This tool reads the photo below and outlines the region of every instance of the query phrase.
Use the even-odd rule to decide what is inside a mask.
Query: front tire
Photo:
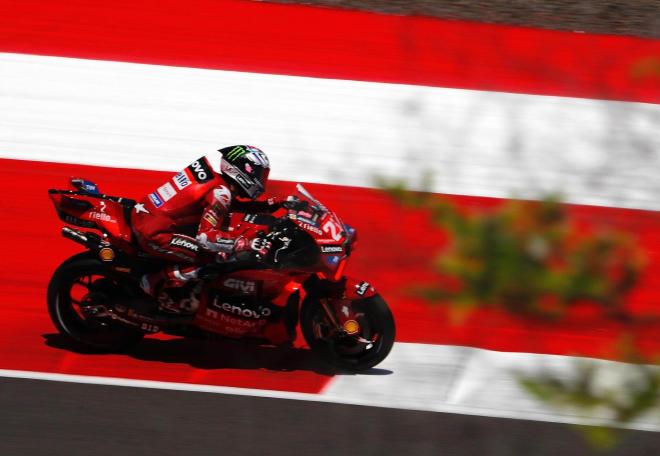
[[[360,332],[357,336],[372,341],[371,345],[360,341],[355,336],[333,334],[332,324],[328,320],[324,310],[317,297],[306,297],[301,312],[301,328],[306,341],[314,353],[327,363],[339,369],[357,372],[369,369],[377,365],[387,357],[393,345],[395,338],[395,326],[394,319],[390,310],[380,294],[372,297],[356,300],[351,303],[354,312],[359,315]]]
[[[50,281],[47,294],[48,308],[51,319],[60,333],[81,347],[100,352],[112,352],[123,351],[140,341],[145,336],[142,331],[113,320],[99,311],[104,307],[111,307],[120,297],[121,286],[109,274],[102,262],[86,252],[70,258],[57,268]]]

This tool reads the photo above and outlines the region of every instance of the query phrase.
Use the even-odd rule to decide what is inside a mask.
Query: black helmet
[[[221,163],[221,173],[225,178],[234,183],[237,187],[241,196],[255,200],[264,192],[270,169],[269,161],[265,153],[256,147],[245,145],[237,145],[223,148],[218,151],[222,154]]]

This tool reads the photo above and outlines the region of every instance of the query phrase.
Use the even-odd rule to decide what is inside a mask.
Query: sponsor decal
[[[159,327],[158,326],[146,323],[142,323],[140,327],[141,330],[146,332],[155,333],[160,331]]]
[[[166,202],[176,195],[176,191],[172,185],[168,182],[163,185],[157,189],[157,193],[161,196],[163,201]]]
[[[257,214],[246,214],[242,220],[248,223],[255,223],[255,222],[257,218]]]
[[[347,334],[352,335],[358,333],[360,330],[360,326],[358,322],[354,320],[348,320],[343,324],[344,330],[345,330]]]
[[[207,233],[200,233],[197,237],[197,241],[205,247],[210,250],[214,252],[219,252],[230,253],[233,249],[235,242],[233,239],[228,239],[222,238],[218,235],[215,236],[215,241],[210,240]]]
[[[99,193],[98,190],[97,186],[95,184],[85,181],[83,181],[82,186],[84,190],[90,193],[97,194]]]
[[[113,261],[115,257],[115,253],[112,248],[107,247],[103,247],[105,248],[100,249],[98,254],[100,259],[105,262],[109,262]]]
[[[204,183],[209,181],[213,179],[213,173],[209,166],[204,158],[203,158],[196,161],[189,165],[187,169],[191,171],[193,178],[199,183]]]
[[[212,227],[216,227],[217,226],[218,222],[217,218],[213,215],[214,213],[213,211],[209,211],[204,215],[203,219],[207,221]]]
[[[75,225],[89,228],[93,228],[96,227],[96,224],[92,222],[77,218],[70,215],[64,213],[60,211],[59,213],[62,220],[66,222],[67,223]]]
[[[268,302],[257,301],[253,296],[241,296],[237,295],[231,296],[224,286],[220,288],[214,288],[208,291],[207,295],[209,298],[207,308],[220,314],[214,319],[219,320],[223,314],[227,317],[250,322],[250,325],[266,325],[271,320],[280,316],[278,306],[272,304]],[[243,282],[243,284],[235,282],[228,282],[229,285],[236,286],[246,285],[250,287],[253,286],[257,288],[258,282],[238,279],[238,282]],[[229,279],[237,279],[227,277],[222,279],[224,283]],[[240,325],[242,323],[232,322],[236,325]],[[251,285],[246,282],[253,282]]]
[[[248,321],[231,317],[221,312],[220,317],[220,321],[226,324],[223,329],[225,331],[232,334],[240,335],[244,334],[249,331],[258,328],[259,324],[263,322],[259,321]]]
[[[143,213],[150,214],[150,212],[143,206],[145,205],[141,203],[137,203],[134,207],[136,214]]]
[[[232,176],[236,181],[244,187],[248,188],[251,187],[252,184],[241,174],[237,174],[234,176]]]
[[[94,220],[98,220],[111,223],[116,223],[116,219],[115,219],[111,216],[108,214],[101,212],[92,211],[87,214],[89,219]]]
[[[326,262],[330,265],[335,265],[339,263],[341,257],[334,255],[332,256],[325,257]]]
[[[338,245],[324,245],[322,246],[321,247],[321,252],[324,253],[343,253],[343,247]]]
[[[252,309],[245,307],[242,305],[232,304],[226,302],[217,304],[215,306],[225,312],[237,315],[245,318],[258,319],[266,318],[272,314],[271,310],[267,307],[262,307],[259,309]]]
[[[97,195],[99,194],[98,187],[93,182],[82,179],[77,178],[71,180],[71,183],[79,189],[86,192],[92,194]]]
[[[367,291],[369,289],[370,285],[368,282],[364,281],[359,284],[356,285],[356,292],[359,296],[363,296]]]
[[[232,326],[224,326],[223,331],[235,334],[243,334],[248,331],[257,329],[267,323],[266,319],[253,321],[231,317],[223,312],[220,312],[206,308],[204,317],[208,320],[220,320],[221,322]]]
[[[189,262],[194,259],[191,256],[187,255],[182,252],[176,252],[169,250],[163,248],[156,244],[152,242],[151,241],[148,245],[150,248],[160,253],[171,255],[175,256],[187,262]]]
[[[321,245],[337,245],[335,240],[328,238],[318,238],[320,239],[316,239],[316,242]]]
[[[299,214],[295,218],[301,222],[309,224],[317,227],[319,226],[317,222],[315,220],[308,218],[304,217]]]
[[[235,241],[234,239],[230,239],[222,238],[218,235],[216,238],[216,244],[224,245],[225,246],[229,247],[233,247],[235,243]]]
[[[127,267],[115,266],[117,267],[113,267],[113,270],[123,273],[130,273],[131,271],[131,269]]]
[[[308,223],[300,222],[298,219],[298,225],[302,227],[304,229],[308,231],[310,231],[318,235],[323,235],[323,232],[317,227]]]
[[[179,247],[196,253],[199,251],[199,247],[197,243],[193,239],[178,235],[174,235],[170,241],[169,245]]]
[[[183,172],[180,172],[174,176],[173,181],[176,186],[179,190],[181,190],[188,186],[192,183],[188,176],[187,176],[185,172],[181,171]]]
[[[323,231],[331,235],[331,236],[335,241],[339,241],[343,237],[343,233],[341,228],[335,221],[330,218],[323,224]]]
[[[153,205],[157,208],[161,207],[164,203],[160,197],[155,193],[152,193],[148,195]]]
[[[229,208],[231,200],[231,192],[226,186],[221,186],[214,189],[213,192],[214,200],[219,203],[225,208]]]
[[[238,290],[242,292],[249,293],[254,293],[256,290],[256,283],[253,281],[246,281],[238,279],[232,278],[227,278],[223,283],[224,286],[233,289]]]

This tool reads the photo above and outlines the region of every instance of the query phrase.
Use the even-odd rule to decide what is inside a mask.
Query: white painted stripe
[[[602,409],[590,410],[555,409],[537,400],[524,390],[515,375],[532,376],[542,373],[564,380],[576,378],[578,363],[595,365],[597,369],[597,387],[618,391],[631,385],[620,386],[624,377],[622,373],[631,373],[631,366],[624,363],[577,357],[539,354],[498,352],[467,347],[397,343],[388,357],[378,367],[385,375],[369,375],[337,376],[323,392],[325,398],[335,399],[366,405],[431,411],[460,413],[495,417],[518,418],[540,421],[598,425],[613,425],[612,416]],[[660,402],[653,410],[626,426],[634,429],[660,431]],[[660,365],[650,368],[660,370]]]
[[[614,206],[660,209],[660,105],[501,93],[364,82],[320,79],[0,53],[0,157],[177,171],[199,156],[226,145],[246,142],[263,148],[271,158],[274,179],[372,187],[374,175],[415,180],[421,171],[434,171],[436,178],[433,191],[469,195],[534,197],[545,191],[560,191],[572,202]]]
[[[551,422],[590,425],[606,425],[641,430],[660,432],[660,416],[655,409],[636,421],[620,425],[603,415],[588,416],[578,413],[560,413],[538,403],[523,392],[511,375],[512,371],[531,373],[541,367],[565,378],[571,375],[576,358],[559,356],[496,352],[465,347],[396,343],[391,354],[375,371],[359,375],[337,375],[321,394],[314,394],[181,383],[10,370],[0,370],[0,377],[4,377],[104,385],[250,396],[404,409]],[[582,358],[582,360],[609,367],[627,368],[626,364]]]

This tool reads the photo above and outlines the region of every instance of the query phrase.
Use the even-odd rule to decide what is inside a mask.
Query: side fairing
[[[299,294],[300,284],[293,278],[287,274],[276,271],[266,270],[264,271],[243,271],[223,276],[207,284],[204,289],[199,309],[195,318],[195,324],[205,330],[221,334],[228,337],[237,338],[245,337],[258,339],[277,345],[292,341],[295,337],[295,321],[291,320],[298,314]]]

